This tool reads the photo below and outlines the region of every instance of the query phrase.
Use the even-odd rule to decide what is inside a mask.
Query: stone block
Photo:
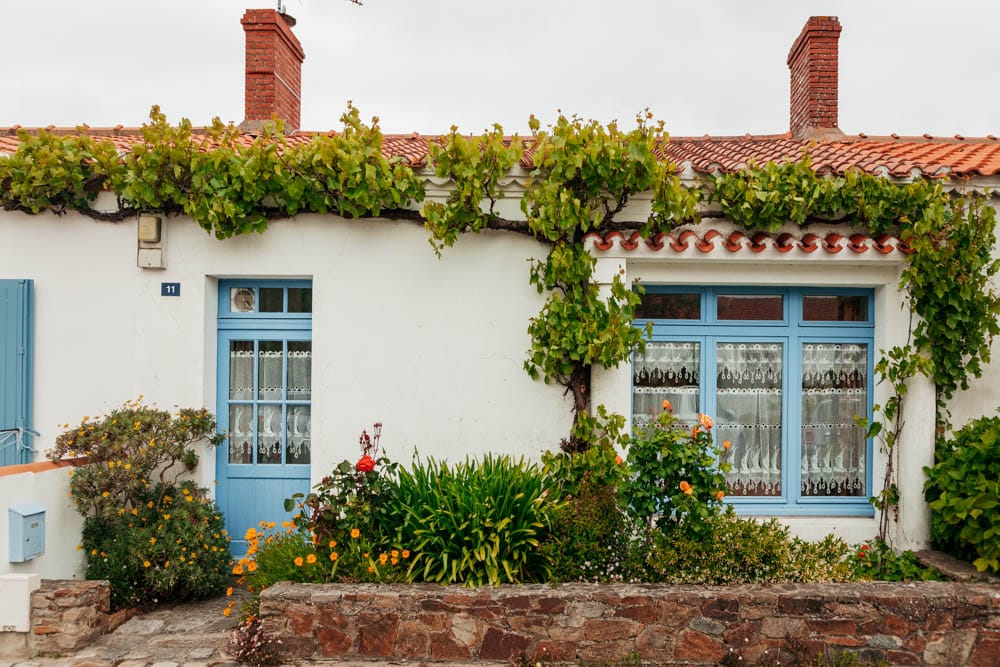
[[[387,614],[367,613],[358,615],[356,622],[358,641],[358,654],[368,656],[393,656],[393,649],[396,641],[399,618],[397,614]]]
[[[620,619],[584,619],[584,638],[589,641],[601,642],[611,640],[636,637],[643,626],[635,621]]]
[[[967,664],[976,638],[976,631],[972,629],[956,630],[945,633],[941,636],[929,641],[923,652],[923,660],[926,665],[933,666],[950,666]]]
[[[480,659],[509,660],[517,658],[526,652],[531,643],[531,639],[527,636],[506,632],[494,627],[488,627],[483,637],[478,655]]]
[[[675,659],[691,662],[704,662],[714,664],[720,660],[728,653],[728,649],[724,646],[720,638],[703,634],[687,628],[680,633],[675,650]]]
[[[713,619],[699,616],[691,619],[689,626],[692,630],[705,634],[718,636],[722,634],[726,628],[726,624]]]
[[[771,638],[801,637],[808,634],[808,629],[806,623],[803,619],[794,617],[771,617],[761,620],[761,633],[764,637]]]
[[[982,639],[975,647],[970,655],[969,662],[969,667],[995,667],[1000,664],[1000,640],[996,639]]]

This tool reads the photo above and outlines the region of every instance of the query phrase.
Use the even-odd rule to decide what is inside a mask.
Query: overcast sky
[[[299,20],[295,30],[306,52],[303,74],[303,129],[335,129],[348,99],[367,117],[379,115],[385,132],[443,133],[453,124],[473,133],[499,121],[509,133],[526,133],[529,113],[549,123],[559,110],[601,120],[630,120],[648,106],[673,135],[779,133],[788,130],[788,50],[809,15],[837,15],[843,27],[840,44],[840,128],[851,134],[1000,135],[1000,0],[514,0],[486,2],[471,0],[365,0],[361,7],[344,0],[286,0],[288,11]],[[198,126],[216,117],[239,123],[243,116],[243,31],[239,21],[245,8],[275,8],[274,0],[256,3],[245,0],[0,0],[0,126],[139,125],[147,119],[150,106],[158,103],[173,122],[185,116]]]

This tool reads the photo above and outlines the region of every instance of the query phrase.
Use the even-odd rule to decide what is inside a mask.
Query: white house
[[[79,524],[65,497],[67,473],[41,461],[63,424],[110,409],[139,395],[162,406],[205,406],[215,411],[230,440],[203,458],[198,479],[215,492],[235,534],[279,512],[282,498],[307,489],[342,459],[357,457],[357,434],[377,420],[385,422],[383,444],[393,459],[407,463],[412,453],[454,459],[496,450],[534,458],[567,435],[573,415],[560,387],[531,380],[521,367],[530,343],[525,328],[544,300],[528,282],[528,258],[545,256],[546,248],[530,236],[498,231],[464,236],[439,259],[429,247],[425,229],[410,220],[351,220],[311,214],[273,222],[266,233],[217,241],[184,216],[106,224],[81,215],[0,211],[0,428],[26,425],[38,430],[34,469],[10,467],[0,483],[0,545],[7,546],[7,505],[33,500],[49,507],[45,554],[25,563],[10,563],[0,547],[0,573],[80,576]],[[851,420],[887,398],[872,376],[878,351],[905,342],[910,320],[898,284],[907,246],[894,237],[873,238],[844,228],[817,232],[791,226],[779,233],[747,235],[725,220],[712,217],[672,236],[646,239],[615,233],[590,236],[587,247],[598,258],[597,281],[607,283],[618,272],[647,286],[639,321],[653,322],[653,338],[643,359],[594,373],[593,399],[639,423],[666,397],[682,417],[701,411],[716,415],[719,436],[734,442],[729,496],[742,513],[779,516],[798,534],[814,538],[833,531],[850,541],[868,539],[878,530],[869,497],[878,491],[886,460]],[[997,138],[845,136],[837,127],[837,52],[840,24],[834,17],[811,18],[791,49],[791,131],[771,136],[672,138],[666,149],[687,182],[707,173],[810,153],[814,168],[839,174],[852,167],[897,180],[952,177],[975,189],[1000,185],[1000,142]],[[249,137],[274,115],[299,128],[301,47],[285,16],[272,10],[249,10],[242,21],[247,34],[245,131]],[[928,516],[922,496],[923,467],[933,461],[935,391],[928,379],[911,381],[899,473],[902,501],[895,543],[912,548],[928,542]],[[950,405],[956,423],[991,412],[999,405],[1000,383],[990,371]],[[427,138],[388,135],[384,149],[422,168],[427,155]],[[516,218],[525,172],[516,168],[506,188],[504,214]],[[91,135],[110,137],[123,151],[140,140],[137,128],[91,129]],[[0,128],[0,153],[12,154],[19,146],[15,128]],[[649,208],[639,197],[623,217],[640,221]],[[424,171],[431,198],[449,188]],[[111,210],[113,196],[98,201]]]

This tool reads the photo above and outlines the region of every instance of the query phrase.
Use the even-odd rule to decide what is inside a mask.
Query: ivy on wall
[[[249,141],[235,128],[218,122],[197,134],[186,119],[174,127],[155,106],[138,144],[121,156],[109,139],[22,132],[17,153],[0,161],[0,208],[28,213],[77,211],[100,220],[124,220],[143,210],[187,215],[218,239],[265,230],[270,220],[307,212],[336,214],[348,218],[401,218],[424,222],[436,253],[454,244],[460,234],[498,229],[530,234],[548,247],[546,259],[532,262],[528,281],[547,297],[541,312],[528,323],[532,346],[524,365],[530,376],[562,385],[573,400],[574,428],[566,448],[585,448],[590,437],[590,371],[593,365],[616,366],[643,344],[644,334],[631,325],[639,294],[618,276],[604,291],[592,282],[595,260],[582,245],[587,231],[638,230],[646,237],[701,221],[700,202],[718,203],[722,215],[745,229],[774,231],[787,224],[839,223],[872,233],[896,233],[914,249],[900,281],[915,317],[908,344],[884,351],[875,369],[891,390],[868,434],[879,439],[890,458],[882,494],[874,500],[885,522],[898,497],[894,474],[907,380],[922,373],[937,384],[940,427],[948,423],[943,403],[984,371],[1000,312],[1000,300],[989,285],[999,266],[992,256],[995,240],[995,211],[984,194],[945,190],[939,181],[895,182],[856,170],[834,177],[816,174],[807,157],[799,162],[753,166],[735,173],[705,177],[694,186],[683,185],[661,152],[668,137],[648,113],[639,117],[633,130],[562,115],[546,130],[532,116],[530,140],[506,137],[499,125],[478,137],[465,137],[456,130],[429,145],[430,169],[451,182],[445,201],[425,200],[423,181],[402,159],[384,157],[377,117],[369,126],[349,105],[340,133],[291,142],[277,125]],[[528,171],[521,207],[524,220],[503,219],[496,204],[504,195],[504,181],[519,163]],[[621,219],[630,199],[638,193],[651,193],[651,214],[643,220]],[[115,192],[119,206],[113,213],[92,208],[100,190]]]

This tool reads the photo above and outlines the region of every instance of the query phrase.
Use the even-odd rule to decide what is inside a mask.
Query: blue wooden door
[[[218,420],[220,428],[228,437],[217,453],[217,502],[224,513],[234,555],[246,552],[245,531],[263,521],[279,524],[291,517],[283,508],[284,499],[309,490],[311,453],[311,410],[312,366],[311,311],[311,288],[294,282],[247,283],[223,282],[220,297],[218,361]]]
[[[32,297],[32,280],[9,279],[0,281],[0,431],[17,427],[30,428],[31,408]],[[18,448],[12,433],[0,433],[0,466],[31,462],[31,444],[30,435],[25,434],[22,447]]]

